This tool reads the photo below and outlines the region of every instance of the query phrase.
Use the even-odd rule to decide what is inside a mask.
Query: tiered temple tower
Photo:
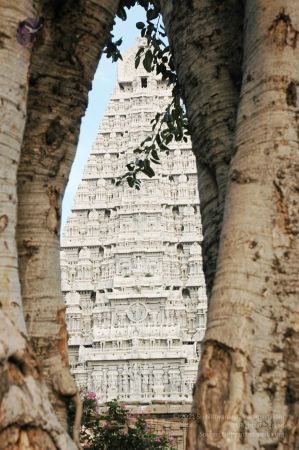
[[[136,46],[126,52],[118,67],[118,82],[109,104],[77,191],[73,208],[64,230],[61,255],[62,287],[67,307],[67,319],[69,334],[69,347],[72,369],[79,386],[97,392],[102,402],[118,397],[128,403],[143,405],[172,405],[172,412],[182,412],[182,404],[189,410],[198,363],[200,344],[205,330],[207,302],[206,298],[200,245],[202,238],[197,185],[196,165],[190,142],[173,143],[169,156],[161,155],[161,166],[155,166],[156,176],[151,179],[143,176],[140,192],[125,183],[119,187],[115,186],[115,179],[126,171],[125,165],[134,159],[133,151],[151,132],[150,120],[171,101],[171,92],[165,83],[142,68],[134,69]],[[183,448],[183,438],[178,435],[178,448]]]

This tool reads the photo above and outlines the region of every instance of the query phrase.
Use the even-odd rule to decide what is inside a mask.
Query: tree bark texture
[[[289,450],[299,448],[298,416],[299,410],[299,343],[298,268],[299,250],[298,235],[299,231],[298,218],[299,192],[298,186],[299,162],[298,92],[299,80],[299,3],[295,0],[246,0],[243,80],[237,122],[234,157],[231,164],[229,185],[217,267],[208,316],[208,324],[195,399],[198,424],[196,441],[198,449],[240,450],[269,449]]]
[[[43,0],[42,5],[42,14],[44,18],[44,25],[33,50],[30,71],[28,106],[28,115],[18,175],[18,196],[19,202],[17,235],[20,266],[20,276],[25,315],[29,335],[49,385],[52,403],[62,423],[66,423],[66,397],[77,398],[75,382],[69,372],[67,346],[67,333],[65,321],[65,307],[61,293],[59,253],[59,234],[61,201],[73,159],[78,138],[81,118],[86,108],[89,89],[102,49],[107,38],[118,6],[118,0],[84,0],[76,2],[69,0],[58,2]]]
[[[38,362],[26,338],[17,329],[4,313],[0,309],[0,377],[1,381],[0,388],[0,450],[76,450],[75,445],[57,418],[48,397],[48,390],[43,380]]]
[[[239,0],[229,0],[224,2],[212,0],[190,0],[182,2],[174,2],[170,0],[160,0],[161,11],[174,57],[179,83],[182,89],[190,127],[193,149],[197,159],[199,192],[203,231],[203,265],[208,295],[210,294],[215,274],[227,181],[229,166],[233,149],[233,142],[237,109],[241,82],[243,7]]]
[[[31,49],[18,43],[16,36],[19,22],[30,16],[35,16],[36,10],[31,1],[24,1],[20,3],[0,0],[0,104],[0,181],[1,185],[0,204],[0,325],[0,450],[46,449],[75,450],[75,446],[57,419],[48,398],[48,391],[42,379],[36,359],[26,337],[26,330],[22,306],[18,271],[16,237],[17,197],[17,170],[25,124],[28,83],[28,72]]]
[[[0,181],[1,185],[0,200],[0,305],[20,331],[25,332],[25,325],[23,314],[18,271],[17,252],[15,236],[16,230],[17,202],[16,182],[17,166],[19,161],[21,145],[25,123],[27,92],[27,79],[30,57],[30,49],[20,45],[16,38],[18,23],[29,15],[34,13],[31,0],[23,1],[21,5],[12,5],[10,1],[1,0],[0,5],[0,105]]]

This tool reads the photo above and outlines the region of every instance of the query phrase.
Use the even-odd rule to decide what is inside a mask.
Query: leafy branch
[[[95,392],[87,392],[83,398],[83,406],[82,423],[80,435],[80,441],[83,448],[93,450],[105,450],[118,449],[127,450],[131,449],[148,450],[175,450],[176,439],[172,436],[168,436],[164,434],[159,435],[154,432],[147,423],[142,414],[132,414],[123,403],[115,400],[106,403],[103,408],[99,411],[97,396]],[[68,418],[70,425],[74,420],[75,411],[71,405]]]
[[[187,119],[182,100],[181,90],[179,85],[169,44],[168,43],[160,12],[155,2],[146,0],[122,0],[117,15],[123,20],[127,19],[126,8],[130,8],[137,3],[145,9],[146,13],[146,23],[142,22],[137,22],[136,26],[140,31],[141,37],[146,38],[147,46],[140,47],[135,57],[135,68],[137,69],[141,62],[145,70],[149,73],[153,72],[160,76],[162,80],[170,87],[172,87],[172,94],[173,98],[170,104],[166,108],[164,112],[157,113],[155,117],[151,122],[152,126],[152,133],[133,151],[137,156],[135,160],[126,165],[127,172],[117,180],[116,185],[120,185],[124,179],[127,181],[130,187],[134,187],[139,190],[141,182],[137,175],[141,172],[151,178],[155,175],[153,164],[160,164],[160,152],[170,153],[168,145],[173,141],[187,141],[189,133]],[[113,35],[111,34],[105,50],[107,57],[112,57],[113,61],[117,61],[121,56],[118,48],[121,43],[121,39],[113,43]]]
[[[177,104],[177,99],[174,97],[172,101],[167,107],[164,113],[157,113],[154,119],[151,121],[153,133],[151,136],[146,137],[139,147],[134,150],[134,152],[137,156],[135,160],[126,165],[128,171],[117,180],[116,185],[120,185],[123,180],[127,181],[130,187],[135,187],[138,191],[140,188],[141,182],[137,175],[142,172],[150,178],[156,175],[151,163],[160,164],[160,159],[159,155],[161,151],[169,154],[169,149],[168,145],[173,141],[179,141],[183,140],[187,143],[188,128],[186,116],[181,114],[182,108],[181,103]]]

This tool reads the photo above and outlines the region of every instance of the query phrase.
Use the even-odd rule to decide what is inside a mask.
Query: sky
[[[62,208],[62,231],[73,204],[75,194],[83,173],[84,167],[87,160],[98,131],[101,120],[104,114],[109,100],[111,96],[116,83],[117,67],[117,63],[113,63],[111,59],[108,59],[103,55],[96,71],[92,85],[92,89],[89,94],[89,100],[87,109],[85,115],[82,120],[79,139],[76,154],[65,193]],[[117,19],[113,32],[116,40],[122,37],[123,42],[120,48],[122,52],[133,45],[140,32],[136,27],[136,22],[145,20],[145,16],[144,9],[139,6],[137,6],[127,11],[128,18],[125,22]]]

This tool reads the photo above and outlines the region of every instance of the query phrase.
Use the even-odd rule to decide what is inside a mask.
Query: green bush
[[[90,392],[83,397],[83,410],[81,434],[81,441],[83,449],[99,450],[174,450],[173,445],[176,439],[164,435],[160,436],[150,431],[142,415],[133,415],[126,409],[124,405],[116,400],[111,401],[106,404],[105,413],[100,413],[97,402],[96,393]]]

